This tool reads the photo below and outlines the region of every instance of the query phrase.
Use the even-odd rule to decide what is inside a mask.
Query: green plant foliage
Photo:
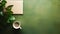
[[[11,23],[11,21],[13,22],[15,19],[12,18],[16,18],[12,15],[13,13],[11,10],[13,6],[13,5],[10,5],[6,7],[6,3],[8,2],[6,0],[3,0],[0,2],[0,24],[2,22],[3,25],[5,23],[5,24],[8,23],[8,22]],[[3,21],[3,22],[2,21]]]

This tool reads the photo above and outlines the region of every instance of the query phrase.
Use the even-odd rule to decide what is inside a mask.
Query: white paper
[[[11,5],[13,5],[12,10],[14,15],[15,14],[23,14],[23,0],[7,0],[7,2],[6,6]]]

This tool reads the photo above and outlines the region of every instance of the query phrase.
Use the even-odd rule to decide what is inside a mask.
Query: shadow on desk
[[[1,28],[0,29],[0,34],[22,34],[22,30],[20,29],[15,29],[9,24],[7,25],[5,26],[7,27]]]

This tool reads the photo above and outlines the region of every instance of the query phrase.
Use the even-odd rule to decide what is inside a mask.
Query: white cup
[[[23,29],[21,27],[21,22],[17,21],[13,22],[13,28],[17,29],[21,28],[19,29]]]

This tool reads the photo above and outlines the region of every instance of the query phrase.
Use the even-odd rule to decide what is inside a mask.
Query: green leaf
[[[11,10],[13,6],[14,5],[8,5],[10,6],[6,7],[7,10]]]
[[[4,8],[7,2],[6,0],[2,0],[1,6],[2,5]]]

